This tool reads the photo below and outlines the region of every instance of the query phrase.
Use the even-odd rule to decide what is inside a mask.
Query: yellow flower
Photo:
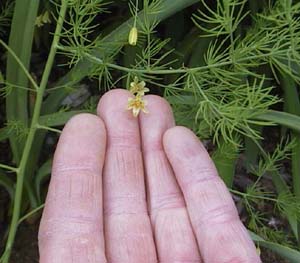
[[[45,13],[40,15],[37,17],[36,18],[35,25],[38,27],[42,27],[44,24],[51,23],[50,16],[49,17],[49,12],[47,11],[45,11]]]
[[[135,46],[137,44],[138,36],[138,31],[136,27],[132,27],[130,31],[128,40],[129,44]]]
[[[43,22],[42,21],[43,15],[38,15],[40,16],[36,17],[35,25],[38,27],[42,27],[43,26]]]
[[[43,16],[42,19],[42,21],[45,25],[47,23],[51,23],[50,16],[49,17],[49,13],[50,12],[46,11]]]
[[[132,110],[134,118],[135,117],[137,117],[140,111],[143,111],[144,113],[148,113],[147,108],[146,110],[147,101],[142,99],[142,97],[138,95],[133,98],[129,98],[128,101],[127,110]]]
[[[146,83],[143,81],[139,82],[138,77],[135,77],[133,82],[130,83],[130,91],[133,95],[144,96],[146,92],[149,92],[149,89],[145,87]]]

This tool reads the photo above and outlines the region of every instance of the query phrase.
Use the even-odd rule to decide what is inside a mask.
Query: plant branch
[[[37,212],[45,207],[45,204],[43,204],[39,206],[28,213],[19,219],[18,224],[19,225],[25,220]]]
[[[16,172],[18,171],[18,168],[9,166],[4,164],[0,164],[0,168],[11,171]]]
[[[58,129],[53,128],[38,124],[37,123],[37,128],[40,129],[46,130],[58,133],[60,134],[62,131]]]
[[[33,116],[29,133],[26,141],[21,160],[17,175],[17,180],[15,198],[14,203],[13,214],[8,237],[6,244],[5,252],[2,259],[2,263],[8,263],[9,261],[10,254],[15,237],[17,229],[20,216],[21,203],[24,181],[25,171],[31,149],[37,129],[37,124],[40,116],[42,103],[44,94],[50,73],[51,69],[53,65],[54,59],[56,52],[56,48],[59,41],[63,23],[67,7],[68,0],[63,0],[61,6],[59,16],[56,27],[50,51],[40,85],[37,92],[37,96],[34,108]]]
[[[39,87],[28,71],[25,66],[15,53],[5,42],[0,39],[0,43],[10,54],[16,61],[20,67],[31,83],[35,89],[35,91],[37,91]]]
[[[85,57],[92,62],[104,65],[111,68],[125,72],[130,73],[144,73],[161,75],[172,74],[178,74],[182,73],[183,74],[189,72],[196,72],[210,69],[220,67],[227,66],[231,65],[235,63],[239,63],[252,60],[254,59],[265,58],[276,55],[282,55],[286,53],[286,51],[281,51],[279,52],[270,52],[263,54],[255,55],[242,58],[235,61],[230,60],[218,63],[211,64],[204,66],[190,68],[172,69],[161,69],[157,70],[145,69],[138,69],[130,68],[115,64],[105,62],[101,59],[87,53],[84,53]],[[63,47],[59,46],[58,48],[62,50],[67,50]],[[70,52],[69,48],[68,51]]]

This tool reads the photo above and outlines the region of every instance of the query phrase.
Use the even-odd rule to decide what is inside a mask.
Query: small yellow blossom
[[[40,16],[36,17],[35,25],[38,27],[42,27],[43,25],[42,19],[42,15],[38,15]]]
[[[132,27],[129,34],[128,41],[130,45],[135,46],[137,44],[138,36],[138,31],[136,27]]]
[[[146,83],[143,81],[139,82],[138,77],[135,77],[133,82],[130,83],[130,91],[133,95],[144,96],[146,92],[149,92],[149,89],[145,87]]]
[[[50,16],[48,11],[45,11],[44,15],[43,16],[42,20],[44,24],[49,23],[51,23]]]
[[[42,27],[44,24],[51,23],[50,16],[49,17],[49,12],[47,11],[45,11],[45,13],[40,15],[36,18],[35,25],[38,27]]]
[[[142,97],[138,95],[133,98],[129,98],[128,100],[128,104],[127,108],[128,110],[132,110],[134,118],[135,117],[137,117],[140,111],[143,111],[144,113],[148,113],[148,110],[146,109],[147,101],[143,99],[142,98]]]

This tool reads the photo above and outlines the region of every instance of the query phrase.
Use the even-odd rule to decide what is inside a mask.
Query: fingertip
[[[167,101],[161,97],[156,95],[148,95],[144,98],[147,102],[147,107],[148,113],[141,113],[139,117],[140,126],[143,144],[143,151],[162,149],[162,137],[165,131],[176,124],[173,117],[173,113],[171,108]]]
[[[82,113],[76,115],[69,119],[64,128],[63,131],[69,131],[67,130],[85,132],[83,131],[89,132],[93,131],[97,133],[101,133],[101,135],[106,136],[105,126],[104,123],[101,118],[93,114],[87,113]]]
[[[101,98],[98,104],[97,109],[97,114],[101,117],[105,117],[105,115],[109,114],[109,112],[122,109],[125,112],[131,113],[126,109],[127,106],[128,98],[133,96],[132,95],[129,91],[128,91],[124,89],[113,89],[104,94]]]
[[[81,164],[84,162],[92,164],[94,162],[98,164],[97,160],[100,156],[100,158],[104,159],[105,150],[106,146],[106,131],[104,123],[98,116],[91,114],[87,113],[83,113],[74,116],[67,122],[63,130],[59,140],[55,154],[54,159],[53,169],[60,169],[60,167],[64,167]]]
[[[115,146],[132,147],[140,147],[140,140],[138,118],[134,117],[132,111],[127,109],[128,99],[133,96],[129,91],[121,89],[115,89],[110,91],[103,95],[99,102],[97,111],[98,115],[102,118],[105,124],[107,131],[108,144],[108,148],[113,145]]]
[[[164,115],[166,116],[174,122],[173,117],[173,113],[172,109],[170,105],[163,97],[156,95],[148,95],[144,96],[144,98],[147,102],[147,106],[149,111],[151,114],[142,114],[141,117],[153,116],[156,114]]]
[[[183,126],[176,126],[174,127],[173,127],[167,130],[164,135],[164,140],[168,140],[173,138],[171,137],[175,137],[179,135],[179,136],[183,135],[192,134],[193,136],[193,132],[189,129]]]
[[[183,126],[176,126],[169,129],[164,133],[163,140],[163,144],[166,151],[170,151],[172,149],[179,149],[183,150],[188,149],[192,150],[193,149],[199,149],[199,147],[204,150],[204,147],[198,138],[194,133],[193,131]]]
[[[163,146],[168,159],[171,164],[178,182],[181,188],[185,188],[188,183],[198,178],[204,177],[209,174],[214,176],[218,175],[214,164],[207,151],[196,135],[189,129],[181,126],[177,126],[166,131],[163,138]]]

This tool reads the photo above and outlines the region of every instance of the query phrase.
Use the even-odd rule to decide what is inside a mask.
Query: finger
[[[104,95],[101,99],[98,106],[98,113],[104,121],[107,129],[108,143],[104,171],[104,205],[105,227],[105,237],[107,258],[109,262],[119,263],[156,262],[156,255],[150,220],[147,213],[145,194],[145,187],[138,120],[132,113],[126,109],[127,104],[130,93],[124,90],[113,90]]]
[[[59,140],[54,159],[52,174],[45,207],[40,226],[39,233],[39,241],[40,263],[84,263],[88,262],[95,263],[105,262],[102,208],[102,168],[104,159],[106,144],[106,132],[103,123],[99,117],[89,114],[81,114],[72,118],[66,125]]]
[[[204,262],[215,263],[235,262],[252,263],[261,262],[257,255],[255,247],[250,238],[245,228],[241,222],[231,196],[222,180],[218,177],[216,169],[206,150],[195,135],[189,130],[182,127],[177,127],[169,129],[165,134],[163,140],[165,150],[169,160],[173,168],[178,182],[183,192],[187,205],[193,228],[196,234],[201,254]]]
[[[174,121],[172,111],[168,103],[163,98],[156,96],[150,95],[145,97],[148,107],[149,114],[141,114],[140,119],[140,126],[141,132],[143,153],[147,182],[148,203],[155,239],[159,262],[200,262],[200,257],[197,244],[191,226],[182,194],[163,149],[162,140],[163,135],[166,130],[174,126]]]

